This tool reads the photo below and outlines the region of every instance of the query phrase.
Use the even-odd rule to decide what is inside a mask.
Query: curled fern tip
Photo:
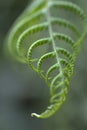
[[[32,113],[31,115],[32,117],[43,118],[47,118],[53,115],[58,110],[59,110],[63,103],[65,102],[66,98],[69,88],[70,84],[70,80],[72,76],[74,71],[74,67],[78,53],[81,47],[81,45],[84,39],[87,34],[87,17],[82,9],[77,5],[73,3],[68,1],[50,0],[35,0],[35,2],[33,2],[31,6],[27,7],[27,8],[23,13],[15,22],[9,33],[9,34],[6,39],[7,46],[10,54],[17,60],[20,62],[28,64],[31,68],[33,70],[39,74],[45,81],[49,87],[50,93],[50,104],[44,112],[39,115],[40,114]],[[69,15],[71,16],[73,17],[69,17]],[[78,23],[80,24],[78,27]]]

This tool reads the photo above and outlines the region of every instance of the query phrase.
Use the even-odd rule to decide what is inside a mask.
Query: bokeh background
[[[75,66],[75,71],[74,75],[71,80],[70,88],[68,96],[66,101],[61,108],[55,115],[48,119],[39,119],[33,118],[30,116],[31,112],[35,112],[39,113],[43,111],[46,107],[48,105],[49,99],[49,92],[48,88],[42,79],[35,73],[30,69],[28,65],[23,65],[19,63],[8,60],[4,54],[3,45],[4,47],[4,40],[9,29],[14,21],[18,16],[23,11],[27,4],[28,4],[33,0],[0,0],[0,130],[87,130],[87,40],[86,38],[84,42],[80,53]],[[84,9],[87,14],[87,0],[67,0],[78,4],[79,5]]]

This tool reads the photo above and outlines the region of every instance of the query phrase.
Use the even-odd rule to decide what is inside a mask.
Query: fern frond
[[[49,87],[50,91],[51,98],[50,99],[50,106],[46,108],[48,109],[46,111],[41,114],[32,113],[32,116],[35,116],[39,118],[47,118],[54,114],[61,106],[66,99],[67,94],[69,89],[70,79],[72,75],[74,70],[74,66],[76,59],[78,53],[81,47],[81,44],[87,34],[87,18],[83,10],[78,6],[70,2],[65,1],[49,0],[37,0],[34,4],[30,5],[32,6],[27,8],[14,24],[7,38],[8,48],[10,53],[14,56],[16,60],[26,63],[28,63],[32,69],[38,73],[45,81]],[[65,14],[67,15],[67,11],[71,13],[71,15],[74,14],[81,22],[81,24],[82,30],[79,29],[75,23],[69,19],[58,16],[57,11],[59,9],[61,14],[61,10],[65,10]],[[54,14],[56,10],[56,17]],[[47,66],[45,65],[47,62]]]

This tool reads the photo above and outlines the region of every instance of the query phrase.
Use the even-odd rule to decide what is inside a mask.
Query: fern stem
[[[60,71],[60,72],[62,76],[62,81],[64,81],[64,78],[62,70],[62,66],[61,65],[59,56],[57,51],[56,48],[55,40],[54,40],[52,27],[51,23],[51,19],[50,8],[49,2],[47,2],[47,11],[46,16],[49,27],[48,25],[49,34],[52,42],[53,49],[55,53],[57,62],[59,64],[60,68],[59,67]],[[48,1],[49,1],[50,0],[48,0]]]

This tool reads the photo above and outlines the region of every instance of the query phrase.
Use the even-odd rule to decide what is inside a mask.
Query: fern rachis
[[[61,106],[65,100],[68,92],[69,87],[70,79],[73,73],[74,68],[74,64],[78,53],[81,46],[80,44],[82,43],[87,33],[86,24],[87,24],[87,20],[86,16],[84,12],[81,8],[74,4],[70,2],[60,1],[54,0],[41,0],[39,4],[36,7],[36,4],[35,4],[31,6],[30,11],[29,9],[25,10],[25,11],[14,24],[7,38],[8,48],[11,54],[18,60],[25,63],[28,63],[32,69],[38,73],[46,82],[49,87],[51,96],[50,102],[51,104],[47,109],[46,111],[39,115],[34,113],[31,115],[41,118],[45,118],[49,117],[55,113]],[[82,26],[83,28],[82,32],[80,32],[76,25],[72,22],[65,18],[54,16],[51,11],[52,8],[64,10],[68,10],[70,13],[74,13],[77,17],[79,17],[82,22]],[[66,34],[60,30],[57,30],[58,26],[64,27],[64,28],[69,30],[68,34]],[[52,62],[53,63],[50,63],[46,69],[43,66],[45,62],[49,61],[50,58]],[[36,50],[36,55],[33,56],[33,54]],[[73,38],[71,34],[69,33],[74,34]],[[65,45],[62,45],[64,41]],[[42,51],[41,49],[37,48],[42,48]],[[41,47],[46,46],[43,48]],[[58,43],[60,42],[61,44]]]

